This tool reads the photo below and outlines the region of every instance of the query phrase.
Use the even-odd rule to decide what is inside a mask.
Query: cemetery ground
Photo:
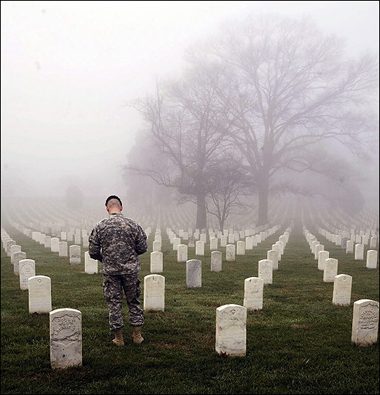
[[[202,286],[198,288],[186,288],[186,263],[177,263],[177,251],[174,252],[167,236],[163,234],[163,272],[158,274],[165,276],[165,311],[145,311],[144,341],[140,346],[132,342],[128,324],[124,329],[125,347],[117,347],[110,341],[113,337],[108,328],[108,310],[102,294],[102,278],[100,273],[90,274],[84,272],[84,248],[80,265],[70,264],[68,258],[61,257],[9,225],[4,228],[36,264],[36,274],[51,277],[53,309],[71,308],[82,312],[83,366],[53,370],[50,364],[49,314],[30,314],[28,310],[28,291],[20,290],[19,279],[14,273],[10,258],[2,248],[1,257],[1,393],[8,394],[379,394],[379,342],[367,347],[360,347],[351,343],[353,303],[361,299],[379,300],[379,269],[367,269],[364,260],[355,260],[353,255],[318,235],[331,257],[338,259],[338,273],[352,275],[352,292],[350,306],[332,305],[333,283],[323,282],[323,272],[319,269],[300,226],[293,229],[278,267],[273,273],[273,283],[264,287],[263,309],[247,312],[246,339],[246,356],[221,358],[215,351],[215,326],[216,308],[226,304],[243,305],[244,279],[258,275],[258,261],[266,258],[267,252],[278,239],[280,230],[232,262],[225,261],[225,248],[219,248],[223,253],[222,272],[210,271],[210,251],[205,244],[204,256],[195,256],[195,249],[189,247],[189,258],[202,260]],[[151,274],[149,260],[152,244],[150,236],[149,251],[140,257],[142,265],[140,277],[144,294],[144,276]],[[126,318],[127,307],[124,301],[123,310]]]

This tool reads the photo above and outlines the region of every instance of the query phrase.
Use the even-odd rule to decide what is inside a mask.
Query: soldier
[[[144,322],[143,310],[139,300],[141,293],[139,274],[140,270],[139,256],[147,251],[147,236],[141,227],[133,220],[125,217],[122,213],[122,202],[118,196],[112,195],[106,199],[106,207],[109,217],[102,220],[94,227],[89,238],[89,256],[101,262],[101,272],[103,276],[103,293],[109,309],[109,327],[116,337],[111,341],[119,346],[124,346],[124,341],[122,331],[124,324],[122,314],[123,291],[124,292],[129,311],[129,325],[133,327],[132,338],[135,343],[141,343],[144,339],[141,334],[141,328]]]

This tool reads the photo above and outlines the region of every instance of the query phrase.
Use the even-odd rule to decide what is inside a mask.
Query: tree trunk
[[[259,185],[259,199],[258,220],[258,225],[264,225],[268,223],[268,198],[269,194],[268,189],[268,182],[261,182]]]
[[[196,224],[196,228],[200,230],[202,229],[206,229],[207,227],[207,217],[205,199],[205,195],[200,193],[197,197],[197,203]]]

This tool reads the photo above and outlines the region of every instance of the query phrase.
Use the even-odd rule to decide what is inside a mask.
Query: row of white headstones
[[[35,260],[25,258],[17,261],[20,256],[20,248],[2,227],[2,240],[4,248],[18,270],[14,269],[14,273],[20,276],[20,289],[29,291],[29,313],[49,313],[50,319],[50,355],[52,368],[61,368],[82,365],[81,333],[81,312],[74,309],[58,309],[52,310],[51,291],[51,279],[47,276],[35,274]],[[269,259],[259,260],[259,277],[252,277],[245,280],[245,286],[243,306],[233,305],[221,306],[217,312],[217,332],[215,349],[219,353],[227,354],[232,356],[245,355],[245,340],[244,344],[244,351],[240,350],[242,343],[239,334],[240,323],[237,328],[237,337],[231,337],[228,331],[221,331],[222,327],[229,328],[231,319],[236,322],[236,308],[241,307],[246,310],[253,310],[262,309],[264,284],[271,284],[273,276],[273,261]],[[144,277],[144,310],[165,311],[165,277],[156,273]],[[186,260],[186,283],[189,288],[202,287],[202,262],[196,259]],[[276,270],[278,267],[278,262],[288,240],[291,229],[287,229],[275,246],[280,248],[267,253],[276,263]],[[220,271],[222,260],[220,251],[212,251],[212,271]],[[226,247],[229,262],[235,260],[235,250],[230,248],[236,246],[228,243]],[[276,231],[279,227],[273,227],[267,231],[260,234],[258,239],[261,241]],[[32,235],[33,239],[42,243],[42,238],[39,232],[24,232]],[[154,256],[160,251],[152,251],[151,269],[160,269],[154,266]],[[173,249],[178,249],[182,244],[177,243],[173,236]],[[230,314],[219,314],[219,310],[223,310],[232,308]],[[70,335],[66,337],[68,322],[71,326]],[[60,328],[64,328],[65,337],[59,334]],[[159,229],[155,234],[161,238]],[[200,243],[205,243],[201,234]],[[240,248],[240,254],[244,255],[244,251]],[[184,262],[181,258],[177,262]],[[12,224],[19,228],[18,224]],[[98,262],[89,258],[97,264]]]
[[[245,342],[246,332],[246,320],[247,310],[255,310],[262,309],[264,284],[272,284],[273,270],[278,269],[278,264],[290,234],[290,226],[268,253],[267,259],[259,261],[259,276],[245,279],[243,307],[235,304],[218,307],[216,317],[216,339],[215,348],[218,353],[233,356],[244,356],[246,352]],[[57,309],[52,312],[51,303],[51,282],[48,276],[35,276],[35,265],[30,265],[26,271],[27,285],[25,289],[29,290],[30,313],[49,312],[51,325],[51,364],[53,368],[81,365],[82,358],[81,341],[81,328],[77,328],[81,320],[81,313],[73,309]],[[366,299],[355,302],[352,335],[352,342],[359,345],[370,345],[377,341],[378,311],[378,302]],[[318,256],[318,262],[324,260],[318,267],[323,267],[324,273],[324,281],[334,281],[333,303],[339,305],[349,305],[352,280],[346,275],[337,275],[333,268],[337,269],[337,261],[332,258],[326,258],[319,242],[305,228],[305,234],[313,254]],[[195,259],[187,260],[187,245],[181,243],[181,239],[174,234],[171,230],[167,229],[168,236],[177,252],[177,262],[186,262],[186,283],[188,287],[202,287],[202,261]],[[144,277],[144,310],[165,310],[165,278],[157,273]],[[246,246],[250,250],[251,243],[250,236],[246,236],[246,242],[239,241],[236,233],[227,239],[227,234],[222,235],[221,239],[226,236],[226,241],[221,241],[221,246],[226,246],[226,261],[235,261],[235,244],[226,244],[236,240],[238,247],[238,255],[244,255]],[[153,259],[160,254],[157,242],[162,243],[160,230],[156,230],[153,251],[151,255],[151,271],[159,272],[162,267],[162,260]],[[2,228],[2,235],[3,245],[9,255],[14,259],[16,254],[21,251],[14,251],[15,244]],[[211,251],[211,271],[221,271],[221,251]],[[69,321],[73,326],[72,335],[63,339],[59,334],[59,328],[66,328]],[[269,235],[278,230],[277,226],[259,234],[258,240],[264,240]],[[210,232],[210,250],[216,249],[218,238]],[[196,253],[203,256],[204,252],[205,235],[201,234],[199,242],[203,244]],[[32,231],[32,237],[41,243],[41,236]],[[363,322],[363,317],[371,317],[371,323]],[[76,346],[71,343],[76,339]]]
[[[35,228],[46,234],[52,231],[53,235],[58,237],[62,229],[68,234],[73,232],[76,227],[87,227],[88,233],[98,220],[106,216],[104,205],[96,206],[87,205],[80,212],[69,210],[62,200],[55,200],[53,205],[51,199],[47,199],[41,204],[40,199],[34,202],[29,199],[17,206],[17,210],[12,210],[12,215],[19,223],[25,223],[25,218],[31,218],[35,223],[30,227]],[[351,216],[336,207],[328,212],[326,205],[320,204],[314,200],[310,200],[307,209],[308,215],[315,219],[314,223],[322,223],[327,219],[333,225],[347,223],[355,227],[357,232],[361,229],[378,227],[378,210],[363,209],[360,213]],[[194,222],[194,206],[189,204],[176,207],[171,206],[164,209],[158,205],[154,211],[150,214],[129,205],[125,207],[125,214],[134,216],[137,221],[145,227],[150,226],[149,223],[167,225],[163,222],[170,223],[171,229],[180,229],[180,227]],[[296,200],[283,203],[281,199],[273,200],[268,213],[272,223],[279,223],[286,224],[291,213],[295,213],[305,209],[305,205],[298,206]],[[247,213],[243,218],[251,218],[251,213]],[[236,228],[245,228],[240,225],[236,224]],[[42,204],[44,211],[40,210]]]
[[[329,251],[324,251],[324,245],[320,243],[317,238],[304,227],[304,234],[309,244],[311,252],[314,256],[314,259],[318,261],[317,268],[323,272],[323,282],[333,282],[333,292],[332,303],[337,306],[349,306],[351,302],[352,276],[345,274],[338,274],[338,260],[329,256]],[[377,342],[378,336],[379,310],[379,302],[369,299],[362,299],[354,302],[351,339],[352,343],[362,346],[368,346]],[[377,269],[378,250],[367,250],[366,268],[371,269]],[[333,241],[336,245],[341,246],[341,241],[338,235],[331,235],[329,232],[319,229],[320,233],[328,240]],[[364,244],[355,244],[355,260],[364,260]],[[354,251],[349,248],[346,252],[350,253]]]

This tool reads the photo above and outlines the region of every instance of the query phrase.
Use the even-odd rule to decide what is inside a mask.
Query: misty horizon
[[[127,105],[130,101],[155,91],[155,81],[179,77],[185,68],[184,54],[189,46],[216,33],[223,21],[238,19],[249,13],[269,14],[273,12],[296,18],[303,16],[312,17],[325,35],[333,34],[345,40],[346,50],[351,58],[368,51],[378,54],[379,37],[378,2],[254,2],[250,1],[220,2],[69,2],[46,1],[18,2],[4,1],[2,6],[2,196],[64,196],[68,187],[72,185],[79,186],[86,197],[103,197],[113,194],[126,196],[128,188],[122,170],[139,134],[145,127],[143,119],[134,109]],[[368,179],[363,179],[362,188],[371,205],[378,199],[378,153],[370,164],[358,161],[358,167]]]

